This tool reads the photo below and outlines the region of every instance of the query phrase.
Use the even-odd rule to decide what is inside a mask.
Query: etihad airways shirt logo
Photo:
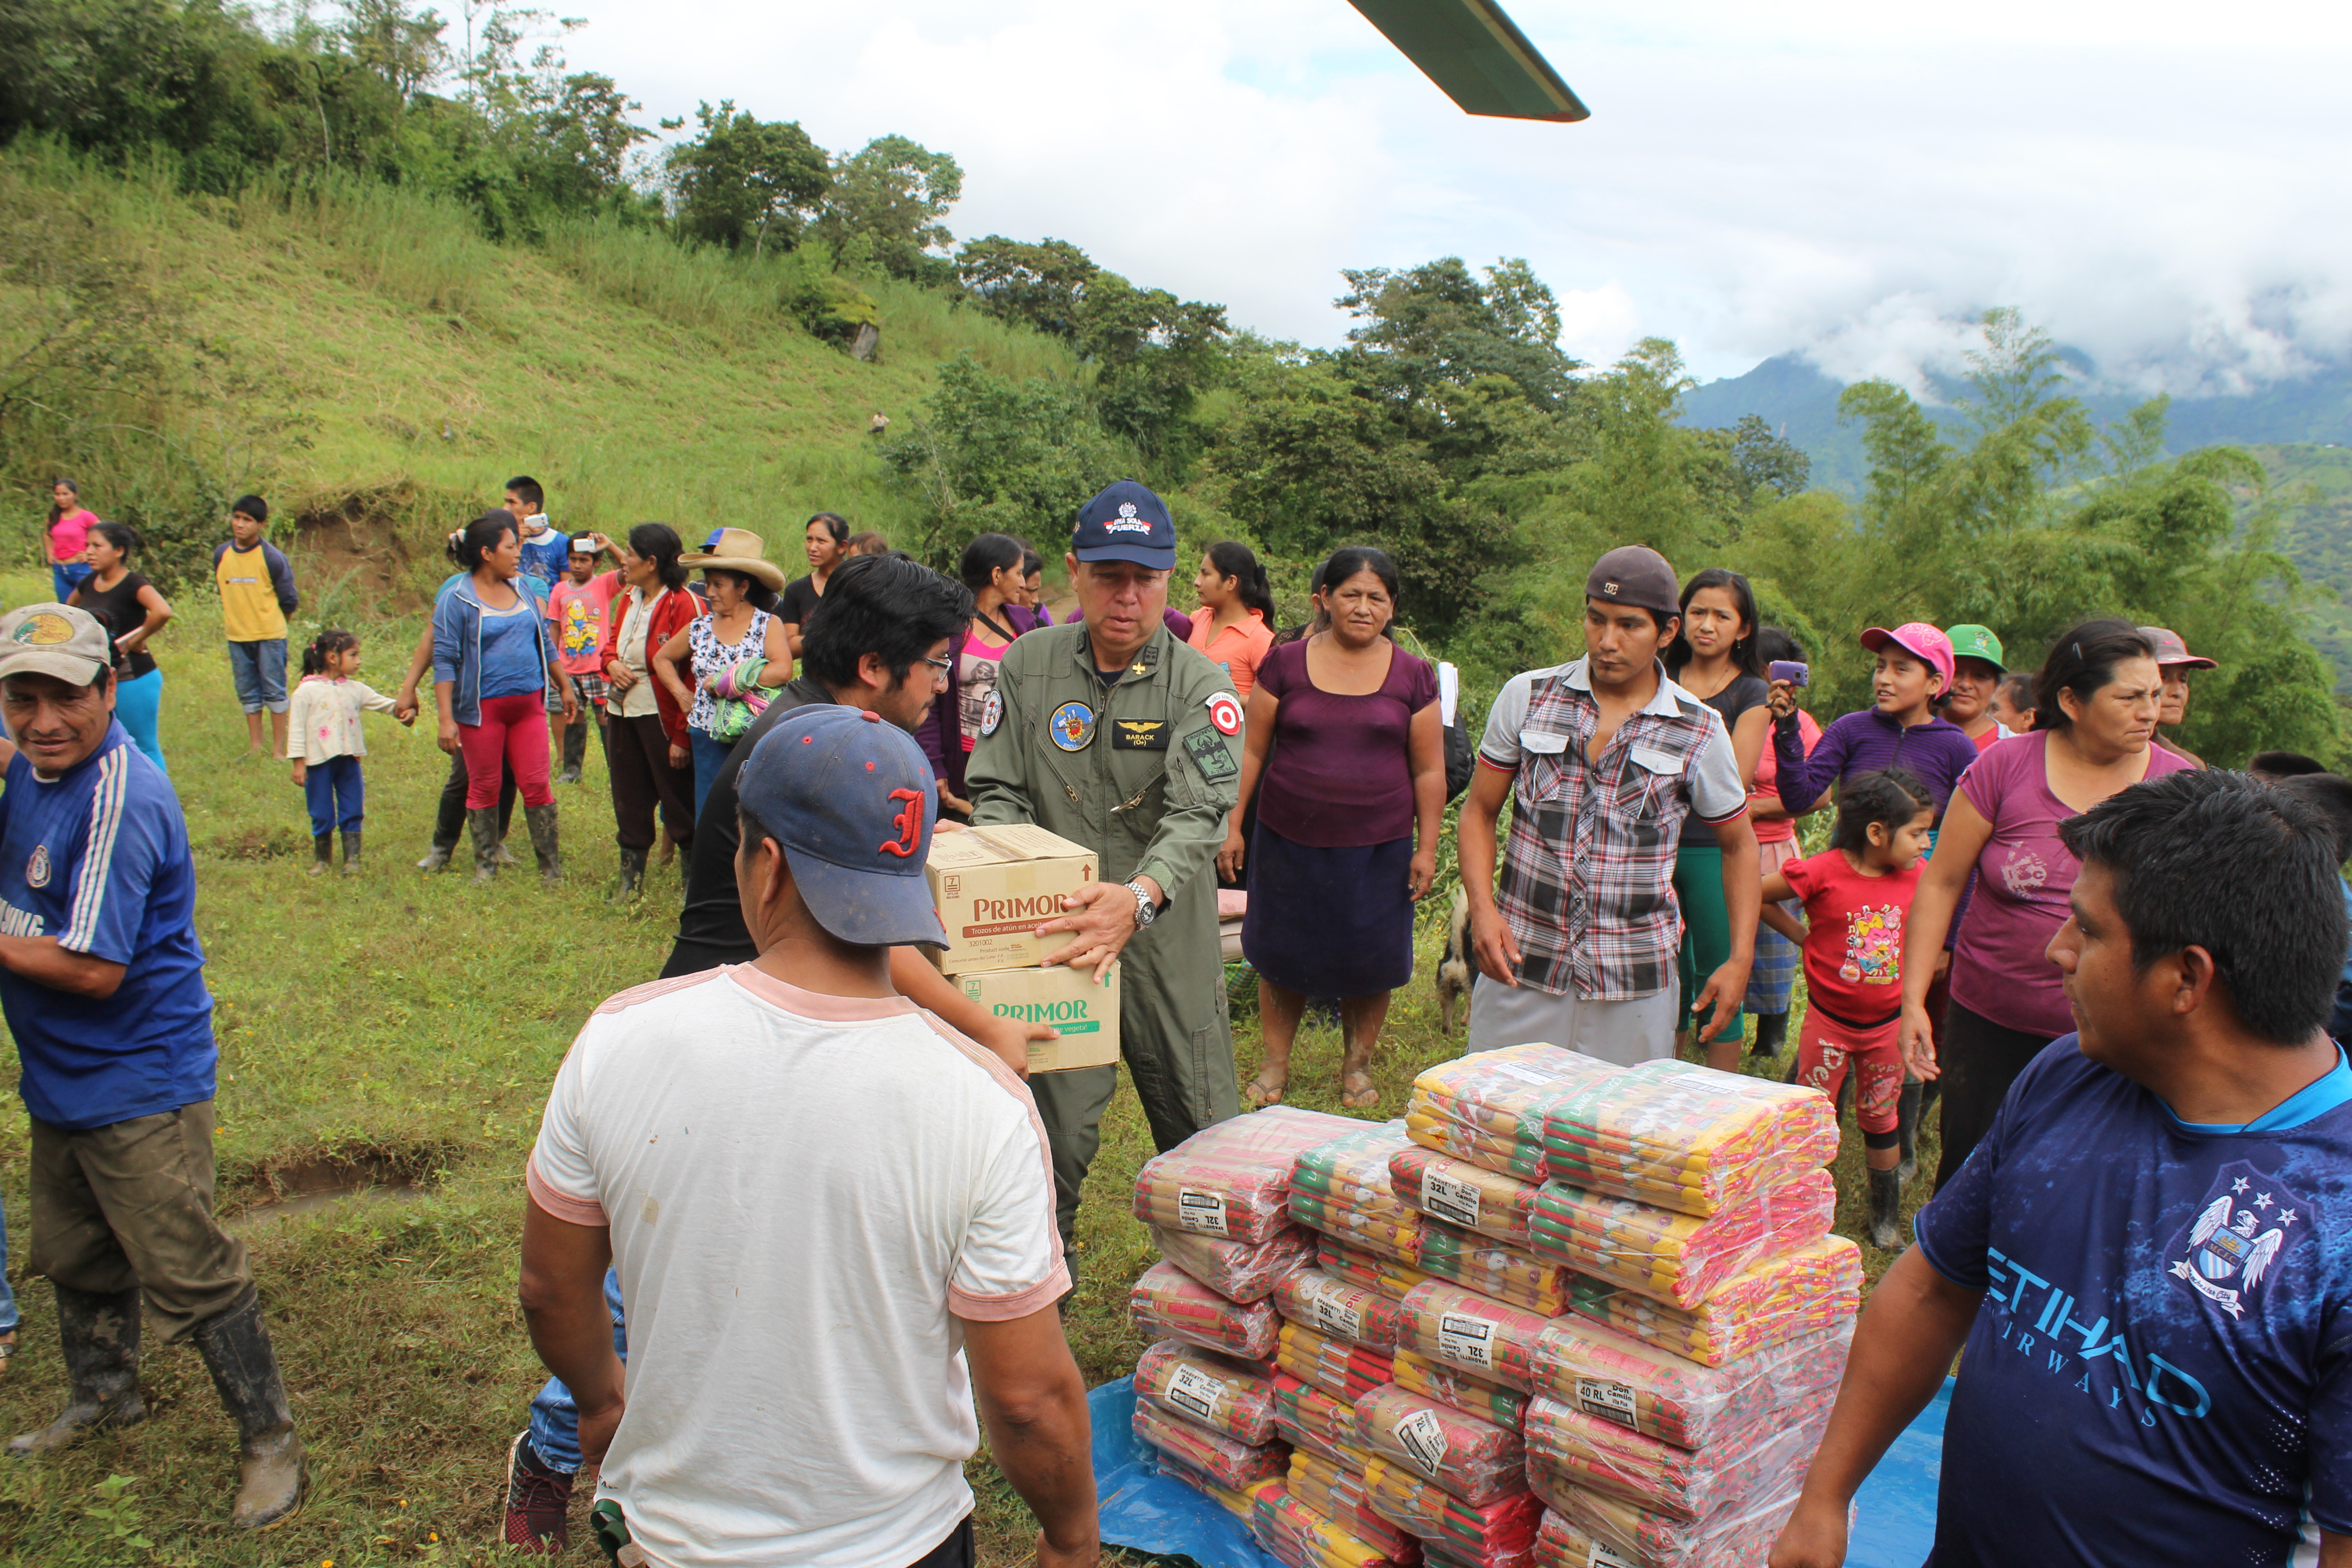
[[[2186,1240],[2175,1242],[2168,1272],[2238,1319],[2311,1210],[2310,1203],[2242,1161],[2228,1165],[2216,1176],[2210,1199],[2188,1229]]]

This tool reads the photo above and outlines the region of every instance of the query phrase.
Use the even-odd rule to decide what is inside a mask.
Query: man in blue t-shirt
[[[1848,1504],[1889,1443],[1929,1401],[1966,1340],[1945,1429],[1934,1568],[2169,1563],[2352,1565],[2352,1068],[2324,1031],[2347,936],[2332,827],[2309,805],[2238,773],[2174,773],[2124,791],[2060,828],[2084,868],[2049,956],[2061,969],[2079,1033],[2055,1040],[2016,1079],[1986,1138],[1916,1220],[1916,1241],[1877,1286],[1859,1324],[1841,1397],[1771,1568],[1834,1568],[1844,1560]]]
[[[0,710],[14,745],[0,742],[6,787],[0,798],[0,1005],[22,1060],[21,1091],[31,1118],[31,1272],[47,1277],[55,1289],[71,1402],[53,1422],[8,1443],[11,1455],[55,1452],[94,1430],[144,1419],[138,1378],[142,1300],[170,1342],[194,1339],[240,1429],[242,1467],[231,1522],[257,1529],[289,1513],[300,1494],[302,1455],[242,1243],[224,1233],[213,1215],[215,1045],[194,920],[194,875],[184,821],[171,783],[115,723],[110,637],[95,618],[80,609],[44,603],[0,616]]]

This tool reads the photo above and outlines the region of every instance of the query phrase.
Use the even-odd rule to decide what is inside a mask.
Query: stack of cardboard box
[[[1058,1030],[1057,1039],[1030,1045],[1028,1068],[1032,1074],[1104,1065],[1119,1059],[1119,973],[1115,962],[1107,976],[1068,966],[1039,968],[1044,957],[1069,944],[1068,932],[1036,937],[1038,924],[1063,917],[1062,898],[1097,878],[1098,858],[1095,852],[1031,825],[1004,825],[935,834],[926,865],[928,882],[950,944],[932,958],[971,1000],[994,1015],[1049,1025]]]

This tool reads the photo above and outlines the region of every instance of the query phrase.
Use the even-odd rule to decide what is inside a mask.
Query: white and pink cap
[[[1932,667],[1941,678],[1935,692],[1938,694],[1949,689],[1955,671],[1955,658],[1950,639],[1943,630],[1928,623],[1906,623],[1891,630],[1875,627],[1865,630],[1857,640],[1864,648],[1876,652],[1891,644]]]

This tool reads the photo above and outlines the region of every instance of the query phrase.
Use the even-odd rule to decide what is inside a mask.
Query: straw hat
[[[763,540],[748,531],[720,527],[705,540],[702,551],[680,555],[680,565],[689,568],[734,571],[756,579],[773,591],[782,591],[786,583],[782,570],[764,558]]]

